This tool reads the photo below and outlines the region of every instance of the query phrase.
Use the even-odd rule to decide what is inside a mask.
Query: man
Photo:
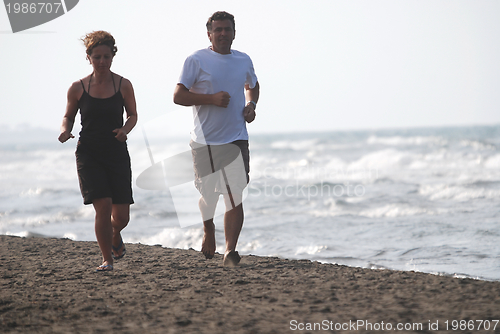
[[[255,118],[255,111],[259,96],[259,86],[251,59],[244,53],[230,49],[235,36],[235,27],[234,16],[226,12],[216,12],[207,21],[207,34],[212,46],[195,52],[186,59],[180,78],[174,93],[174,103],[185,106],[193,106],[194,126],[190,143],[192,150],[195,174],[195,184],[201,195],[199,205],[204,225],[204,236],[201,249],[207,259],[213,258],[216,249],[215,230],[213,219],[219,195],[223,194],[226,211],[224,217],[224,228],[226,243],[226,250],[224,256],[224,266],[235,266],[240,262],[240,256],[235,250],[244,219],[242,200],[243,190],[248,182],[249,164],[248,135],[245,122],[251,123]]]

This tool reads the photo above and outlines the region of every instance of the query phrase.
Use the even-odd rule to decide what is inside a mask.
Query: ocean
[[[496,281],[500,281],[500,125],[466,127],[424,128],[277,134],[251,134],[251,179],[244,198],[245,221],[237,249],[243,255],[276,256],[291,259],[304,259],[366,268],[414,271]],[[93,206],[83,206],[79,189],[74,156],[76,138],[60,145],[57,131],[0,127],[0,234],[23,236],[55,237],[89,241],[95,240]],[[191,181],[174,188],[154,190],[141,189],[134,181],[148,168],[177,154],[189,151],[189,136],[168,136],[142,128],[134,129],[128,141],[134,179],[133,187],[135,204],[131,206],[131,221],[122,234],[125,242],[200,250],[202,237],[201,217],[193,200],[198,196]],[[224,253],[222,210],[215,219],[218,253]]]

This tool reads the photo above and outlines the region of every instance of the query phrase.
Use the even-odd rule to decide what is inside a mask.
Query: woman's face
[[[98,72],[108,71],[110,69],[113,59],[113,55],[110,47],[106,45],[100,45],[93,48],[91,55],[88,58],[95,71]]]

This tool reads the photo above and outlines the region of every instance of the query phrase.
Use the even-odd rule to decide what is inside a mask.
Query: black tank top
[[[91,76],[89,82],[88,88],[86,91],[82,80],[80,80],[84,91],[78,103],[81,115],[81,122],[82,128],[80,133],[79,144],[91,149],[111,149],[126,146],[125,142],[119,142],[115,137],[116,133],[112,132],[114,129],[121,128],[123,124],[124,100],[120,90],[123,77],[120,78],[119,86],[117,90],[113,79],[113,85],[115,89],[115,94],[108,98],[96,98],[89,95],[90,87]]]

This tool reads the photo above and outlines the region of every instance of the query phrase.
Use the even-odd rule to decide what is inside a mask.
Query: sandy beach
[[[127,253],[125,257],[115,262],[115,271],[97,274],[95,267],[100,264],[100,253],[96,242],[76,242],[68,239],[26,238],[0,236],[0,332],[5,333],[283,333],[348,332],[357,333],[382,332],[429,333],[445,332],[466,333],[500,333],[500,283],[439,276],[421,273],[384,270],[371,270],[300,260],[289,260],[272,257],[243,256],[238,268],[223,268],[222,255],[216,254],[213,260],[206,260],[200,252],[126,243]]]

